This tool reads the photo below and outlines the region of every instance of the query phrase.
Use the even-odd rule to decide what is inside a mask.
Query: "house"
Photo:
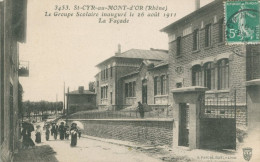
[[[88,90],[84,90],[84,86],[79,86],[78,90],[73,91],[66,93],[68,105],[68,110],[70,114],[73,113],[80,111],[84,111],[89,110],[96,109],[96,94],[93,92]]]
[[[118,110],[126,107],[139,101],[146,103],[154,103],[154,101],[149,99],[151,91],[153,93],[153,89],[146,89],[142,98],[138,88],[142,85],[141,80],[136,80],[139,73],[143,69],[142,75],[143,77],[143,86],[145,83],[145,76],[147,80],[148,75],[144,75],[147,71],[148,73],[147,69],[150,64],[157,64],[161,61],[168,61],[168,54],[166,50],[154,49],[147,50],[135,49],[131,49],[122,53],[120,44],[118,47],[118,52],[113,56],[103,61],[97,65],[99,72],[96,76],[96,82],[97,104],[99,109],[103,109],[107,108],[109,109]],[[152,81],[153,83],[153,78],[148,81]],[[158,69],[157,67],[153,69]],[[132,78],[135,77],[135,79]]]
[[[0,115],[0,161],[12,161],[14,152],[18,150],[19,131],[20,133],[19,121],[18,114],[19,116],[18,106],[18,91],[19,75],[18,70],[19,72],[19,43],[24,43],[26,40],[26,22],[27,0],[12,0],[7,1],[5,0],[0,2],[0,19],[1,23],[0,30],[1,37],[0,52],[0,72],[1,78],[0,83],[0,110],[1,108]],[[29,72],[25,70],[24,72]]]

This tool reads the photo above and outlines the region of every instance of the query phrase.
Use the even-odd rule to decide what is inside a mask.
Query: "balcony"
[[[19,68],[18,73],[19,77],[28,77],[29,75],[29,61],[20,61],[19,64]]]

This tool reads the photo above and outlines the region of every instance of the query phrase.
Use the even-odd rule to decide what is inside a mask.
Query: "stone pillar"
[[[199,148],[200,134],[200,120],[199,122],[200,107],[201,99],[204,99],[205,95],[205,92],[207,88],[203,87],[193,86],[195,87],[187,87],[174,89],[172,90],[174,102],[174,116],[173,137],[173,146],[179,146],[179,136],[180,116],[180,112],[181,106],[180,108],[180,103],[189,103],[189,138],[188,136],[189,143],[189,147],[190,149],[194,149]]]

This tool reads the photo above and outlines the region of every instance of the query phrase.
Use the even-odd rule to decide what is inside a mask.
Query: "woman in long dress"
[[[39,125],[38,124],[36,131],[36,137],[35,142],[37,143],[41,143],[41,133],[42,133]]]
[[[46,137],[46,141],[50,140],[49,139],[50,132],[49,127],[49,125],[47,125],[46,128],[46,132],[45,133]]]
[[[72,123],[71,130],[70,128],[71,138],[71,147],[75,147],[77,144],[77,136],[78,132],[77,125],[76,123]]]

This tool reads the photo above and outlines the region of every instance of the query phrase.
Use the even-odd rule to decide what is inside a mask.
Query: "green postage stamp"
[[[259,44],[260,42],[260,26],[259,21],[260,23],[259,10],[259,1],[255,0],[251,0],[253,1],[226,1],[224,5],[225,5],[225,12],[226,34],[226,40],[227,44],[245,44],[243,43],[252,44]]]

